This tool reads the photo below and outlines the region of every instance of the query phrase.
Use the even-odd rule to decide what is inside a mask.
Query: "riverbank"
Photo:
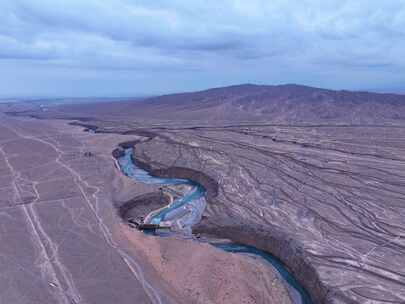
[[[171,227],[172,230],[177,230],[179,226],[189,229],[200,222],[203,209],[194,206],[204,197],[205,191],[197,190],[200,186],[197,184],[194,189],[187,193],[176,201],[172,203],[158,212],[155,211],[145,216],[150,219],[148,223],[160,225],[166,217],[171,215],[172,221],[166,221],[174,224],[164,227]],[[193,182],[176,178],[168,178],[154,177],[142,169],[137,166],[137,162],[132,156],[132,148],[127,148],[117,159],[122,171],[126,175],[134,180],[152,184],[177,184],[182,182],[186,184]],[[290,274],[282,263],[276,263],[276,268],[280,273],[283,278],[292,278],[285,281],[288,287],[295,292],[290,293],[292,298],[297,299],[294,303],[301,303],[306,304],[312,303],[308,294]],[[276,259],[270,259],[270,255],[252,247],[243,247],[252,254],[259,255],[262,257],[267,257],[267,261],[271,263],[276,261]],[[186,210],[191,208],[196,210],[195,215],[186,221],[180,222],[184,213],[178,210]],[[240,245],[230,244],[224,247],[218,247],[231,252],[236,248],[240,249]],[[188,221],[188,226],[182,224]],[[294,284],[291,283],[293,280]],[[117,153],[112,153],[116,155]]]
[[[131,245],[134,254],[149,262],[158,276],[164,280],[171,289],[183,299],[189,299],[188,303],[209,304],[233,304],[238,303],[255,304],[259,303],[272,304],[292,304],[287,291],[279,276],[271,267],[267,267],[259,260],[225,252],[210,245],[190,240],[178,239],[174,237],[162,238],[151,237],[124,224],[121,230]]]
[[[165,170],[171,167],[186,168],[201,172],[215,180],[219,186],[218,196],[209,202],[204,217],[209,220],[208,228],[214,229],[221,223],[236,235],[248,227],[264,230],[256,238],[271,232],[266,241],[296,248],[299,263],[307,262],[314,271],[323,291],[318,297],[320,303],[401,303],[405,301],[404,277],[405,253],[403,238],[404,218],[402,214],[405,164],[404,155],[405,135],[404,128],[379,120],[374,123],[360,120],[347,124],[340,120],[288,120],[283,121],[275,120],[258,121],[233,117],[231,121],[224,119],[213,121],[208,113],[189,121],[183,121],[172,101],[160,118],[153,119],[153,113],[146,113],[134,104],[128,105],[115,104],[101,110],[100,105],[88,107],[64,108],[56,113],[31,111],[44,117],[59,117],[64,119],[75,117],[94,117],[92,121],[86,119],[85,123],[99,127],[94,134],[80,132],[80,137],[104,138],[100,133],[109,133],[116,139],[122,134],[135,134],[121,140],[135,139],[137,135],[151,133],[149,142],[138,144],[137,151],[144,153],[152,164]],[[20,111],[22,115],[30,115],[21,108],[12,106],[4,111]],[[138,191],[119,200],[126,201],[137,195]],[[66,149],[70,152],[77,144],[73,142]],[[291,261],[286,261],[290,268],[294,267]],[[36,131],[31,133],[35,136],[43,133]],[[93,147],[91,143],[81,147]],[[208,105],[195,101],[202,106]],[[89,168],[83,167],[83,172]]]

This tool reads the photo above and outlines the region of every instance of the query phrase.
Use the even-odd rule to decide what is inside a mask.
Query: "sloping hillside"
[[[139,101],[108,102],[96,104],[80,105],[64,105],[51,107],[42,113],[34,110],[36,116],[51,117],[59,116],[64,117],[69,116],[73,118],[80,117],[93,118],[97,112],[97,117],[112,119],[122,119],[126,117],[135,117],[140,120],[150,121],[154,119],[161,121],[195,121],[211,124],[218,122],[234,123],[247,122],[279,124],[336,124],[377,125],[405,125],[405,95],[372,93],[368,92],[336,91],[296,85],[262,86],[249,84],[229,87],[211,89],[203,91],[159,96]]]
[[[194,119],[198,120],[202,119],[210,121],[222,120],[229,121],[256,121],[274,123],[312,123],[383,124],[387,123],[400,124],[405,123],[405,95],[381,94],[365,92],[336,91],[296,85],[264,86],[250,85],[241,85],[229,87],[212,89],[198,92],[168,95],[153,98],[146,100],[130,110],[138,112],[142,108],[141,113],[151,117],[180,119],[187,120]]]

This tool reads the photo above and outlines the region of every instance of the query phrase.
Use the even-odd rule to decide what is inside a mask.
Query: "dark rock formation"
[[[125,153],[124,149],[120,148],[117,148],[113,150],[112,155],[115,159],[117,159],[125,155]]]
[[[134,157],[137,164],[141,168],[149,172],[153,176],[168,178],[174,178],[187,179],[199,184],[203,186],[207,191],[207,199],[212,201],[218,194],[218,183],[212,178],[206,174],[202,172],[193,169],[182,167],[160,167],[159,165],[148,162],[148,160],[141,156],[141,153],[138,153],[135,147],[134,153]]]
[[[155,193],[148,193],[134,198],[127,202],[120,204],[116,206],[119,214],[122,219],[126,221],[130,219],[137,219],[144,218],[151,212],[167,205],[170,201],[169,197],[163,193],[153,192]]]

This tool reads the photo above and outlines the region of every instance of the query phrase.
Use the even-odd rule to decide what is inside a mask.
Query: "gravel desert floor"
[[[193,0],[0,0],[0,226],[0,304],[405,304],[405,0],[303,0]]]
[[[253,245],[271,252],[284,260],[319,301],[329,298],[334,301],[365,303],[401,303],[405,301],[404,268],[405,263],[404,209],[405,163],[404,128],[392,128],[344,127],[340,128],[310,127],[306,128],[267,126],[212,128],[159,131],[159,136],[147,142],[137,145],[136,156],[156,171],[174,168],[189,168],[207,175],[218,181],[218,195],[211,199],[204,219],[194,231],[230,238],[237,242]]]
[[[33,260],[37,271],[48,276],[48,290],[77,299],[86,296],[85,292],[102,300],[112,296],[123,297],[122,304],[141,296],[150,301],[160,301],[159,295],[166,294],[164,301],[188,301],[206,303],[235,303],[235,299],[243,299],[247,303],[289,302],[285,286],[272,268],[250,267],[253,260],[219,251],[206,244],[178,239],[150,238],[128,228],[116,214],[116,209],[134,202],[133,214],[145,216],[152,209],[144,203],[159,195],[159,187],[136,182],[121,174],[112,155],[120,143],[129,142],[137,163],[156,177],[189,179],[205,187],[207,204],[201,222],[193,227],[193,233],[207,239],[227,239],[236,243],[250,245],[270,253],[282,261],[316,303],[405,303],[405,129],[403,121],[403,95],[337,92],[298,87],[247,87],[242,86],[181,95],[164,96],[143,104],[120,103],[99,105],[63,106],[45,108],[26,104],[4,106],[3,111],[13,115],[1,116],[2,189],[3,213],[16,213],[2,224],[11,242],[21,243],[17,234],[30,240],[24,246],[31,245],[20,258],[15,258],[17,245],[5,254],[22,261]],[[316,123],[318,112],[301,112],[302,108],[316,109],[320,98],[333,105],[338,116],[324,116]],[[271,124],[261,120],[266,115],[275,115],[271,108],[288,118],[285,123]],[[224,113],[237,112],[233,120],[228,117],[209,121],[204,118],[216,116],[222,108]],[[82,272],[92,264],[96,279],[88,279]],[[257,114],[258,121],[241,121],[244,111],[248,111],[246,119]],[[100,289],[96,285],[108,276],[108,287]],[[273,100],[284,102],[282,110],[272,106]],[[92,232],[98,237],[95,246],[89,239]],[[17,264],[4,263],[11,271],[16,271]],[[299,98],[305,92],[310,104]],[[73,119],[78,126],[66,125]],[[320,103],[320,107],[328,108],[327,103]],[[176,248],[184,251],[176,255]],[[57,121],[48,118],[66,119]]]
[[[40,120],[28,118],[14,118],[0,114],[0,177],[1,257],[0,261],[1,277],[0,302],[21,304],[74,303],[270,303],[292,303],[283,283],[274,270],[259,260],[223,252],[209,245],[181,239],[163,239],[146,236],[124,224],[118,215],[115,205],[156,190],[156,186],[150,186],[135,183],[121,174],[116,167],[111,153],[119,143],[138,137],[113,134],[95,134],[83,132],[83,128],[68,125],[66,121]]]

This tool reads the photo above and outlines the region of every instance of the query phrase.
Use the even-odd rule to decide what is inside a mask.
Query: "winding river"
[[[182,196],[172,202],[167,206],[151,213],[145,218],[145,223],[159,225],[164,223],[168,223],[178,229],[191,233],[191,227],[200,221],[206,205],[205,194],[205,189],[200,185],[190,180],[173,178],[163,178],[151,176],[148,172],[138,167],[132,157],[133,148],[125,149],[124,155],[118,158],[118,163],[122,172],[127,176],[139,182],[164,186],[175,185],[183,185],[188,189]],[[244,254],[262,258],[273,266],[284,280],[294,304],[311,304],[313,303],[308,293],[287,269],[280,260],[268,253],[251,246],[227,242],[225,243],[212,243],[212,245],[223,250],[228,252]]]

